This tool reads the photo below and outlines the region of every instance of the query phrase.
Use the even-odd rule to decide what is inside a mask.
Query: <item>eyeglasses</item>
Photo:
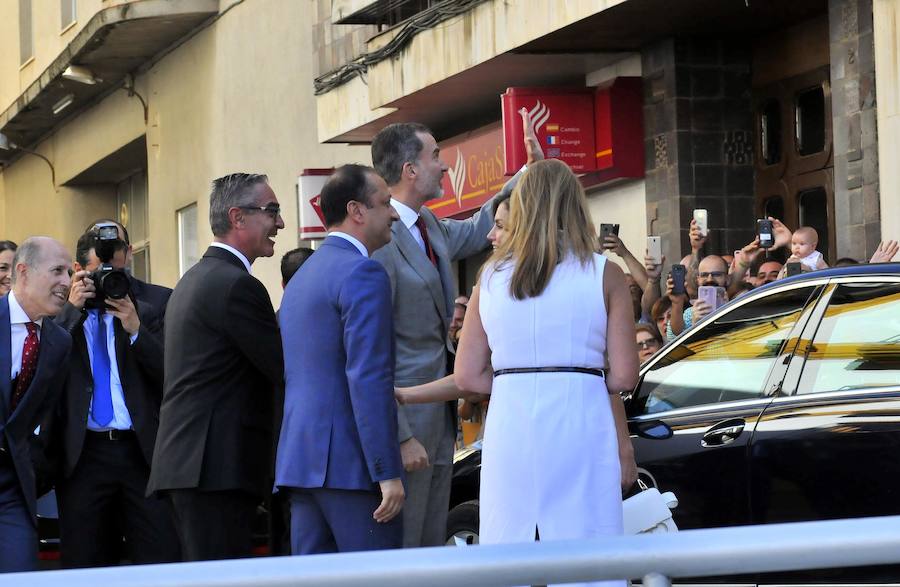
[[[659,342],[652,338],[641,341],[637,341],[637,346],[641,349],[645,349],[654,348],[659,346]]]
[[[712,272],[699,272],[698,275],[700,279],[709,277],[716,278],[724,277],[727,273],[723,271],[714,271]]]
[[[264,212],[268,214],[274,218],[280,215],[281,210],[280,205],[276,204],[269,204],[265,206],[236,206],[242,210],[255,211],[260,211]]]

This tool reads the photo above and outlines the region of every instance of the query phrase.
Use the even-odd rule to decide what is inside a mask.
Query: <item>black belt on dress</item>
[[[494,377],[509,374],[538,373],[579,373],[597,376],[605,378],[607,370],[603,369],[571,366],[559,367],[549,367],[533,367],[500,369],[493,372]]]

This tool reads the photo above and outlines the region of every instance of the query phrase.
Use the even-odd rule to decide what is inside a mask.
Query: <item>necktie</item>
[[[93,361],[92,368],[94,386],[92,406],[92,413],[94,421],[100,426],[104,426],[112,420],[113,414],[110,386],[110,360],[108,352],[106,327],[103,310],[97,310],[97,323],[92,342],[92,357]]]
[[[415,224],[418,228],[423,239],[426,255],[434,266],[437,266],[437,259],[431,246],[424,220],[420,215],[416,220]]]
[[[27,333],[23,347],[21,368],[17,377],[10,404],[10,412],[13,412],[20,401],[28,389],[33,379],[37,366],[39,354],[39,343],[37,335],[37,325],[33,322],[26,323]]]

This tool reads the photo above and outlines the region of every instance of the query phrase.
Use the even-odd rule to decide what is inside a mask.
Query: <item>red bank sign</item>
[[[440,143],[441,159],[449,167],[442,184],[443,190],[443,197],[429,201],[427,205],[439,217],[451,217],[478,208],[500,190],[507,179],[504,174],[503,139],[503,131],[500,123],[496,123]]]
[[[546,157],[565,161],[576,173],[592,175],[584,178],[584,183],[595,184],[617,179],[643,177],[644,169],[641,78],[623,77],[599,88],[511,88],[501,97],[504,133],[505,169],[507,174],[514,173],[526,160],[521,116],[517,112],[525,107],[534,126],[536,134]]]

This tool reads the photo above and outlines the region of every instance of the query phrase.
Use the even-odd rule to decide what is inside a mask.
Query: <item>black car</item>
[[[679,504],[673,515],[680,529],[703,528],[900,514],[900,264],[878,264],[819,271],[782,280],[740,296],[670,343],[641,367],[639,384],[626,399],[630,430],[641,478],[649,485],[677,494]],[[463,529],[460,519],[476,520],[480,449],[463,452],[456,463],[448,534],[477,542],[477,525]],[[736,578],[753,582],[894,582],[900,578],[900,567],[870,567]]]

